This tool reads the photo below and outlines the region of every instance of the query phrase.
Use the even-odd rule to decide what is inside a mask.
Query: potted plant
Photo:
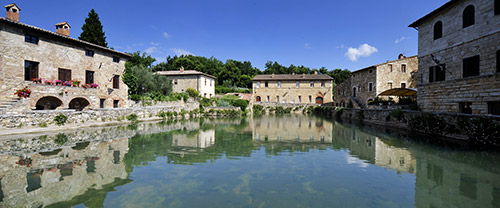
[[[26,98],[30,96],[31,92],[31,90],[29,88],[25,87],[23,89],[17,90],[14,94],[18,96],[19,97]]]
[[[32,78],[33,83],[38,84],[42,84],[42,78]]]

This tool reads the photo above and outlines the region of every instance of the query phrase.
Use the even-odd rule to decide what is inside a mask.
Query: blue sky
[[[123,0],[90,0],[78,1],[56,0],[42,1],[38,0],[8,1],[0,0],[3,4],[16,3],[21,9],[21,22],[54,31],[56,22],[68,21],[72,27],[71,36],[77,39],[88,12],[93,8],[97,11],[103,24],[109,46],[123,52],[146,51],[159,61],[164,61],[168,55],[191,54],[208,57],[213,56],[220,60],[233,59],[243,61],[251,61],[253,65],[263,70],[266,61],[276,61],[285,66],[292,64],[318,68],[322,67],[355,70],[397,58],[399,52],[409,56],[417,54],[417,31],[412,28],[407,28],[409,24],[447,2],[447,0],[349,0],[230,0],[180,0],[176,1],[146,0],[137,1]]]

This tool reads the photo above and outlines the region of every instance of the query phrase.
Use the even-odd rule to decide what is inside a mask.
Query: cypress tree
[[[82,32],[79,37],[80,40],[88,42],[99,45],[104,47],[108,47],[106,41],[105,32],[103,31],[103,27],[101,22],[100,22],[98,14],[96,13],[94,9],[93,9],[88,13],[88,17],[85,20],[85,22],[82,27]]]

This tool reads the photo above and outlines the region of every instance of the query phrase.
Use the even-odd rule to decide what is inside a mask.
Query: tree
[[[85,20],[85,22],[82,27],[82,32],[79,37],[79,41],[80,40],[88,42],[105,47],[108,47],[106,41],[105,32],[103,31],[103,27],[101,22],[100,22],[98,14],[96,13],[94,9],[93,9],[88,13],[88,17]]]

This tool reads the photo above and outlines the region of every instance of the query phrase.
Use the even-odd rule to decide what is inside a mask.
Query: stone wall
[[[257,83],[255,80],[253,83],[253,103],[256,104],[272,103],[295,104],[316,104],[316,98],[323,98],[323,103],[327,104],[333,102],[333,97],[332,81],[324,81],[314,81],[314,87],[311,87],[311,81],[260,81],[260,87],[257,87]],[[268,82],[268,87],[265,87],[265,82]],[[297,82],[299,82],[299,87],[296,86]],[[281,86],[278,86],[278,82],[280,82]],[[260,102],[256,100],[260,97]],[[322,83],[324,83],[324,87],[322,87]]]
[[[334,98],[335,106],[340,107],[346,107],[351,99],[352,94],[351,83],[351,78],[349,78],[344,81],[336,86],[335,89],[335,93]]]
[[[488,114],[488,102],[493,101],[500,102],[500,81],[498,73],[496,54],[500,49],[500,15],[494,15],[494,1],[488,0],[466,0],[455,3],[446,9],[423,21],[418,26],[419,46],[419,71],[418,76],[419,84],[418,103],[421,110],[429,112],[440,112],[459,113],[459,102],[471,103],[472,114]],[[463,59],[471,57],[480,55],[479,76],[463,77]],[[445,64],[445,81],[430,82],[430,68],[437,65],[436,60],[441,64]],[[469,5],[473,5],[475,9],[475,21],[473,25],[463,28],[462,19],[464,9]],[[434,25],[439,21],[443,22],[442,37],[434,40]]]

